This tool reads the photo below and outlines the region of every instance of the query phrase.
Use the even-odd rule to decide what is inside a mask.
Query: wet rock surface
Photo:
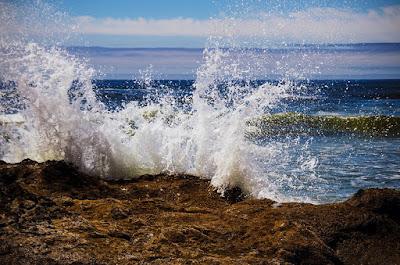
[[[303,264],[400,264],[400,191],[385,189],[361,190],[346,202],[323,205],[292,203],[278,205],[270,200],[258,200],[244,197],[237,188],[228,192],[226,198],[219,196],[209,185],[209,181],[189,176],[146,176],[130,181],[106,181],[83,174],[63,162],[51,162],[39,163],[26,160],[18,164],[0,163],[0,264]]]

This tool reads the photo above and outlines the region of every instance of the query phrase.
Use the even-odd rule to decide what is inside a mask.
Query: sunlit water
[[[315,133],[301,134],[301,136],[285,135],[276,136],[266,135],[249,140],[261,145],[272,142],[283,144],[288,141],[292,146],[289,151],[294,154],[284,164],[280,159],[275,166],[281,169],[283,175],[289,172],[293,172],[298,175],[289,181],[283,181],[278,188],[281,193],[290,197],[294,190],[299,196],[310,197],[318,201],[335,201],[348,197],[360,188],[377,187],[383,187],[400,188],[400,137],[388,137],[384,135],[362,134],[350,131],[344,132],[334,131],[320,135]],[[293,97],[281,101],[271,113],[293,112],[302,113],[313,116],[344,117],[356,118],[361,117],[400,117],[400,80],[395,80],[336,80],[332,81],[302,81],[298,84],[306,86]],[[98,96],[109,108],[118,109],[126,102],[135,101],[146,104],[146,99],[155,97],[160,94],[171,94],[182,103],[181,108],[185,107],[183,99],[191,96],[194,90],[192,81],[154,81],[151,89],[143,89],[141,82],[110,80],[99,80],[95,82]],[[311,165],[306,163],[306,167],[299,165],[297,159],[305,155],[309,158],[308,163],[316,163],[313,171],[307,171],[305,178],[311,178],[315,183],[307,188],[303,183],[309,183],[310,179],[304,180],[300,173]],[[400,125],[398,119],[392,126],[397,126],[396,133]],[[266,81],[255,81],[253,85],[259,84]],[[268,167],[264,169],[265,173],[269,171]],[[371,129],[379,132],[379,128]]]
[[[259,62],[270,59],[267,54],[253,53],[249,58],[248,50],[233,47],[232,40],[224,41],[211,39],[208,48],[204,50],[201,65],[197,68],[195,81],[155,82],[150,71],[144,71],[140,81],[94,81],[97,72],[81,58],[72,55],[56,43],[41,43],[22,34],[0,36],[0,78],[3,82],[1,90],[0,159],[10,162],[18,162],[27,157],[36,161],[63,160],[71,163],[84,172],[106,178],[132,178],[145,174],[188,174],[211,180],[211,184],[223,194],[224,188],[239,186],[244,191],[258,198],[269,198],[279,201],[298,201],[323,202],[339,200],[364,187],[399,187],[400,155],[397,119],[389,131],[385,129],[387,117],[381,117],[360,125],[352,120],[329,120],[327,128],[324,120],[315,122],[311,117],[312,130],[307,130],[310,122],[298,121],[294,113],[332,117],[370,115],[399,116],[398,81],[325,83],[297,81],[316,70],[312,63],[301,64],[296,67],[279,67],[279,71],[283,73],[281,81],[259,81],[260,71],[266,71]],[[11,10],[2,13],[1,22],[12,25]],[[269,122],[282,113],[286,115],[283,122]],[[294,126],[289,121],[297,121]],[[358,126],[364,127],[360,132]]]

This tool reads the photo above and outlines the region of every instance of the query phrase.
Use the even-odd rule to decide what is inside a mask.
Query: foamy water
[[[97,73],[86,61],[70,54],[57,43],[35,41],[22,30],[19,34],[3,34],[0,39],[0,65],[2,70],[0,78],[3,82],[12,81],[15,85],[15,96],[23,107],[12,116],[3,114],[0,120],[0,159],[12,163],[28,158],[41,162],[48,160],[64,160],[71,163],[84,172],[106,178],[134,178],[144,174],[188,174],[211,180],[211,184],[222,193],[228,187],[238,186],[248,193],[259,198],[269,198],[279,201],[325,201],[324,194],[332,190],[330,183],[316,172],[319,162],[316,153],[312,151],[313,137],[290,136],[264,137],[261,142],[248,136],[252,132],[257,132],[259,128],[246,122],[264,116],[271,116],[276,109],[284,110],[288,100],[295,100],[304,86],[290,80],[301,77],[310,69],[287,69],[288,78],[277,83],[261,82],[254,87],[250,83],[260,72],[258,61],[268,58],[261,55],[252,61],[249,57],[243,65],[239,49],[227,49],[234,39],[223,41],[212,38],[204,51],[202,64],[197,70],[193,94],[184,99],[183,103],[167,93],[143,102],[128,102],[116,110],[111,110],[96,98],[92,81]],[[142,86],[147,89],[152,89],[151,69],[143,71]],[[10,21],[10,17],[2,13],[1,22],[7,20],[7,26],[18,26],[19,21]],[[221,93],[220,83],[226,84],[226,92]],[[39,6],[37,11],[43,11],[43,6]]]
[[[279,168],[290,160],[291,154],[288,150],[288,145],[297,144],[296,139],[289,142],[271,142],[259,146],[245,137],[245,120],[266,113],[280,103],[281,99],[287,96],[293,84],[289,82],[276,85],[265,83],[252,90],[246,85],[237,85],[233,81],[238,79],[247,80],[251,75],[252,68],[242,69],[229,58],[229,50],[222,50],[216,47],[204,51],[203,62],[197,73],[194,96],[187,101],[192,106],[189,112],[177,107],[173,99],[166,96],[155,103],[150,101],[145,107],[135,103],[126,104],[124,108],[118,111],[109,111],[96,99],[91,82],[94,72],[83,60],[72,56],[58,46],[46,46],[27,40],[7,37],[1,39],[2,80],[16,82],[16,90],[25,107],[19,113],[25,122],[16,126],[2,126],[3,134],[7,134],[8,138],[2,140],[2,159],[8,162],[18,162],[27,157],[36,161],[57,160],[66,160],[85,172],[107,178],[132,178],[145,174],[189,174],[211,179],[211,183],[221,191],[228,187],[239,186],[246,191],[258,197],[268,197],[282,201],[294,199],[280,194],[278,187],[297,177],[293,172],[285,176]],[[304,172],[315,168],[316,159],[304,154],[296,159]],[[220,81],[231,81],[227,94],[223,96],[219,93],[217,85]],[[147,113],[157,113],[149,119]],[[298,148],[306,148],[300,144]]]

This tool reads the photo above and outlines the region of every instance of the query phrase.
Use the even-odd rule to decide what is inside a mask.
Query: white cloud
[[[75,18],[83,34],[113,35],[148,36],[187,36],[191,37],[226,36],[232,36],[240,38],[261,38],[273,41],[314,42],[343,42],[347,43],[354,42],[400,42],[400,5],[362,12],[352,10],[329,8],[313,8],[302,11],[290,13],[286,16],[262,13],[253,15],[247,19],[228,19],[219,19],[197,20],[189,18],[159,19],[147,19],[143,18],[131,19],[123,19],[109,18],[99,19],[87,16]]]

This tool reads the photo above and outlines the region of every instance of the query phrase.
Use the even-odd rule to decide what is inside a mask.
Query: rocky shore
[[[130,181],[107,181],[82,174],[66,163],[53,161],[42,163],[25,160],[18,164],[7,164],[0,161],[0,264],[172,264],[400,264],[400,191],[387,189],[361,190],[348,200],[342,203],[319,205],[297,203],[279,204],[273,201],[245,198],[238,189],[229,190],[223,198],[209,186],[209,181],[189,176],[146,176]]]

